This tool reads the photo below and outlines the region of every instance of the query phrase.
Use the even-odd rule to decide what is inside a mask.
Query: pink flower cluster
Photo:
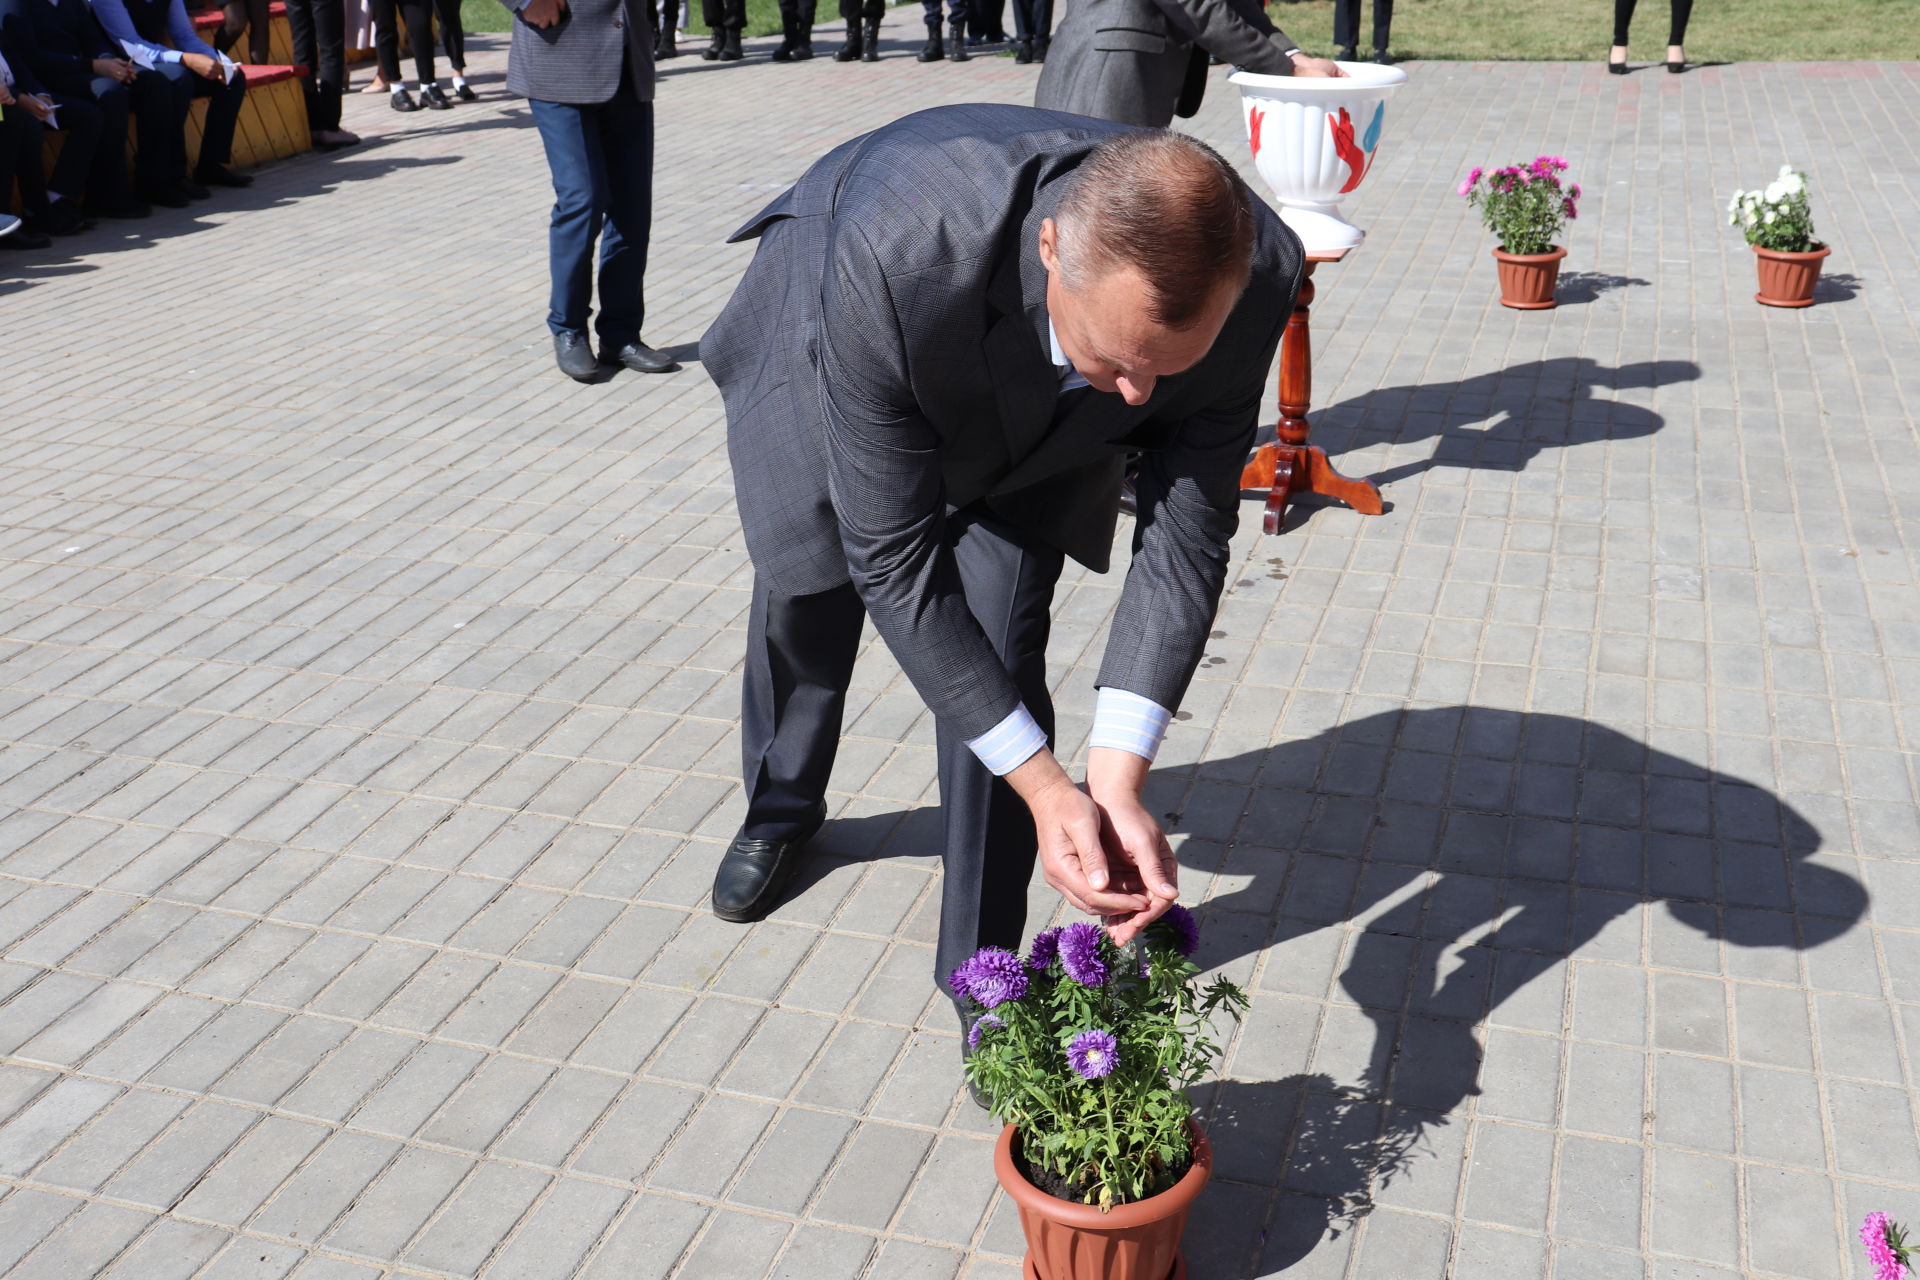
[[[1868,1260],[1875,1269],[1875,1280],[1905,1280],[1911,1273],[1896,1252],[1890,1240],[1891,1225],[1885,1212],[1875,1212],[1867,1215],[1860,1229],[1861,1238],[1866,1247]]]
[[[1569,168],[1568,162],[1560,156],[1539,156],[1526,165],[1508,166],[1489,172],[1476,165],[1456,189],[1460,196],[1468,196],[1484,176],[1491,191],[1506,193],[1528,189],[1538,182],[1556,192],[1562,191],[1558,175]],[[1563,192],[1560,209],[1567,220],[1577,219],[1577,202],[1583,194],[1578,183],[1572,183]]]

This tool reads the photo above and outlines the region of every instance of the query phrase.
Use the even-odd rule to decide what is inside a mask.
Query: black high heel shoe
[[[1607,63],[1608,73],[1612,75],[1623,75],[1627,73],[1628,69],[1627,64],[1624,62],[1615,63],[1610,61]]]
[[[1677,74],[1682,73],[1687,70],[1689,65],[1685,60],[1677,61],[1673,61],[1669,60],[1666,64],[1666,68],[1669,73]]]

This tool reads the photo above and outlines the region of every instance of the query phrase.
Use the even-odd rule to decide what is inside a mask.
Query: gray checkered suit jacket
[[[641,102],[655,99],[653,40],[644,0],[570,0],[561,20],[548,28],[537,28],[518,17],[527,0],[500,0],[514,15],[506,87],[509,92],[538,100],[577,105],[602,104],[613,97],[620,82],[623,53],[631,62],[634,89]]]
[[[1292,62],[1284,54],[1294,43],[1267,18],[1259,0],[1073,0],[1054,35],[1036,88],[1035,105],[1044,109],[1064,111],[1143,126],[1165,127],[1176,115],[1193,116],[1204,92],[1207,52],[1233,64],[1262,74],[1292,74]]]
[[[1046,276],[1035,247],[1041,222],[1058,206],[1065,180],[1100,138],[1123,130],[1110,123],[1013,106],[963,105],[918,112],[833,150],[732,238],[762,240],[751,267],[701,344],[702,361],[724,395],[740,516],[756,572],[777,594],[807,595],[853,581],[879,631],[930,708],[964,738],[986,732],[1020,702],[1012,683],[968,608],[944,534],[947,513],[974,503],[1099,572],[1109,567],[1124,456],[1143,453],[1133,555],[1099,681],[1177,707],[1199,658],[1217,605],[1238,510],[1238,481],[1282,328],[1302,275],[1300,243],[1262,204],[1253,280],[1211,353],[1190,372],[1161,380],[1143,407],[1094,390],[1060,396],[1047,333]]]

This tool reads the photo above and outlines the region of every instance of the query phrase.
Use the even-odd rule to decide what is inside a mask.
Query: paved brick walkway
[[[72,258],[6,259],[0,482],[0,1271],[11,1277],[258,1280],[417,1276],[1013,1280],[1020,1235],[990,1179],[989,1125],[958,1092],[954,1027],[928,986],[937,879],[928,719],[881,650],[862,660],[823,853],[773,920],[743,931],[701,910],[714,860],[737,819],[734,679],[749,573],[732,513],[717,397],[700,371],[576,388],[551,370],[542,326],[544,167],[523,107],[498,97],[498,44],[479,58],[487,104],[406,119],[355,98],[348,124],[383,134],[359,151],[274,167],[248,195],[76,241]],[[1264,539],[1250,510],[1216,640],[1153,781],[1208,928],[1208,958],[1258,992],[1210,1107],[1221,1166],[1188,1242],[1194,1280],[1263,1276],[1598,1280],[1864,1276],[1850,1232],[1870,1208],[1920,1220],[1920,1148],[1910,1101],[1920,1020],[1920,593],[1915,66],[1737,67],[1609,80],[1594,66],[1422,65],[1392,107],[1382,163],[1350,207],[1373,239],[1321,279],[1318,437],[1390,495],[1384,518],[1322,508]],[[747,258],[720,237],[827,146],[912,107],[1028,94],[1032,72],[1003,60],[923,69],[903,56],[913,23],[880,67],[672,64],[663,84],[652,340],[688,353]],[[1561,151],[1589,190],[1558,312],[1521,315],[1494,306],[1487,239],[1449,190],[1466,167]],[[1719,209],[1786,159],[1807,165],[1834,254],[1819,308],[1778,314],[1751,305],[1752,266]],[[1114,578],[1069,575],[1055,647],[1066,751],[1078,750]],[[1234,105],[1217,84],[1196,129],[1241,155]]]

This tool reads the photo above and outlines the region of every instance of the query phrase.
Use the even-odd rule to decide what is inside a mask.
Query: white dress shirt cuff
[[[991,730],[965,743],[995,776],[1003,776],[1013,771],[1047,745],[1046,736],[1023,703]]]
[[[1123,750],[1143,757],[1149,761],[1154,760],[1171,718],[1170,711],[1149,699],[1123,689],[1100,687],[1088,747],[1103,747]]]

